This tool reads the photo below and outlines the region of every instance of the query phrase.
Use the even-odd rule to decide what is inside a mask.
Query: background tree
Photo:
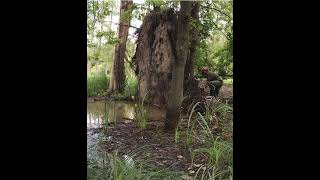
[[[196,57],[197,61],[194,62],[195,68],[196,69],[203,66],[209,66],[212,71],[216,71],[220,75],[224,77],[232,76],[233,48],[233,31],[232,27],[233,21],[233,1],[218,1],[211,0],[207,1],[203,1],[200,5],[200,23],[197,25],[199,32],[200,43],[196,51]]]
[[[200,41],[199,36],[199,32],[198,27],[200,23],[199,18],[199,12],[200,2],[196,2],[198,1],[192,3],[191,17],[190,36],[190,49],[188,53],[188,56],[185,67],[184,84],[184,89],[186,93],[191,87],[190,87],[192,83],[194,76],[194,63],[196,59],[196,51],[198,47]]]
[[[189,34],[191,10],[191,1],[180,1],[180,6],[181,6],[178,17],[177,31],[176,54],[177,57],[173,63],[172,78],[170,85],[170,89],[169,94],[170,98],[168,100],[167,112],[166,115],[165,128],[169,130],[174,130],[178,123],[180,116],[180,109],[183,98],[183,90],[184,74],[185,64],[188,56],[189,44]]]
[[[126,46],[128,35],[131,16],[132,6],[133,0],[128,0],[130,1],[121,1],[120,8],[120,16],[119,22],[118,33],[119,43],[116,44],[114,57],[112,73],[110,80],[109,87],[109,91],[117,91],[122,92],[124,88],[125,79],[124,62],[126,47]]]

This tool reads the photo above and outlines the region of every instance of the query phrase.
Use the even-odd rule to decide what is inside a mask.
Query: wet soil
[[[135,123],[134,107],[134,103],[120,102],[112,104],[112,102],[92,102],[88,101],[88,118],[87,125],[88,131],[87,136],[93,137],[98,135],[103,137],[103,141],[90,142],[98,147],[98,151],[104,153],[110,153],[117,150],[120,155],[126,155],[138,151],[143,153],[144,158],[148,159],[154,166],[161,168],[168,167],[173,171],[188,172],[192,170],[196,171],[197,167],[193,164],[202,164],[208,161],[207,156],[199,156],[192,162],[190,153],[184,142],[176,142],[175,133],[164,132],[164,122],[165,114],[163,110],[153,107],[149,107],[150,119],[145,130],[140,130]],[[222,123],[218,124],[216,123],[209,126],[213,128],[213,131],[227,139],[232,139],[232,132],[223,130],[224,125]],[[220,97],[227,98],[232,97],[232,86],[222,86]],[[186,125],[186,119],[183,119],[181,125],[182,125],[180,129],[187,129],[182,127]],[[88,151],[93,155],[92,151],[97,151],[97,148],[88,148]],[[186,118],[189,115],[185,115]]]

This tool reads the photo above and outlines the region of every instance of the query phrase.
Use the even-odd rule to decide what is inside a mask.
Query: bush
[[[123,93],[125,97],[135,95],[137,90],[138,82],[137,77],[133,76],[128,76],[126,80],[125,85],[124,93]]]
[[[231,131],[232,133],[232,127],[227,126],[228,123],[232,123],[232,118],[227,115],[233,112],[233,108],[227,104],[224,104],[219,102],[215,103],[214,109],[208,106],[205,107],[207,112],[204,116],[200,113],[196,112],[196,108],[199,102],[194,105],[190,113],[187,124],[187,131],[185,135],[186,139],[185,143],[186,147],[190,151],[191,155],[191,159],[194,164],[198,158],[203,157],[207,157],[207,162],[196,165],[199,167],[195,174],[194,179],[206,179],[210,180],[221,179],[232,179],[233,173],[233,144],[232,139],[223,137],[225,133]],[[179,138],[180,134],[183,133],[178,131],[176,135],[176,139]]]
[[[93,73],[87,76],[87,95],[90,97],[102,95],[107,90],[109,82],[109,80],[106,76],[104,72],[105,71],[100,71],[97,73]]]
[[[120,92],[116,92],[112,94],[112,97],[116,99],[124,99],[128,97],[135,96],[137,90],[138,82],[137,78],[134,76],[127,76],[125,83],[125,86],[123,92],[119,93]]]

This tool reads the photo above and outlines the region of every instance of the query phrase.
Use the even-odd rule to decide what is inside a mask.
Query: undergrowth
[[[232,126],[232,115],[233,108],[227,104],[216,101],[213,103],[206,103],[205,105],[206,113],[197,112],[197,107],[201,103],[196,103],[191,110],[188,119],[185,121],[180,123],[176,131],[175,140],[183,143],[183,146],[189,150],[192,162],[198,168],[194,175],[194,179],[204,179],[208,180],[227,179],[233,179],[233,155]],[[206,161],[204,162],[199,162],[198,159],[202,158],[205,157]],[[181,138],[185,136],[185,140]],[[183,126],[187,126],[184,129]]]
[[[105,71],[100,71],[96,73],[93,73],[87,76],[87,93],[88,97],[99,96],[103,95],[106,91],[108,87],[109,81],[109,80],[106,76],[104,72]]]
[[[97,165],[92,165],[87,168],[87,179],[90,180],[96,179],[111,180],[131,180],[135,179],[139,180],[160,179],[179,179],[182,173],[177,172],[173,172],[167,169],[157,168],[151,165],[145,158],[141,158],[143,152],[141,151],[137,153],[132,153],[128,155],[120,155],[116,150],[113,153],[107,154],[104,161],[105,163],[100,167],[95,166]]]

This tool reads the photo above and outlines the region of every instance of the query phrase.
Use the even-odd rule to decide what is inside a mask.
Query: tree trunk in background
[[[88,51],[87,54],[87,74],[90,74],[91,70],[90,72],[91,68],[91,64],[89,58]]]
[[[120,6],[120,13],[119,22],[118,33],[118,37],[120,41],[115,47],[114,61],[113,64],[112,72],[109,85],[109,91],[117,91],[122,92],[124,88],[125,77],[124,68],[124,60],[126,48],[126,44],[128,36],[129,27],[130,21],[130,19],[124,18],[123,19],[123,14],[128,12],[129,9],[133,3],[133,2],[134,1],[131,0],[127,1],[121,1]]]
[[[177,32],[176,53],[176,58],[173,64],[172,77],[170,84],[169,96],[166,116],[165,127],[168,130],[173,130],[176,128],[180,118],[180,108],[182,103],[183,97],[184,73],[186,61],[188,57],[189,45],[189,32],[191,9],[191,3],[193,2],[187,1],[180,1],[181,6],[178,17]]]
[[[184,92],[186,92],[190,89],[192,89],[195,87],[190,87],[194,85],[193,80],[194,76],[194,72],[193,67],[195,61],[196,49],[199,44],[199,31],[197,30],[197,26],[191,26],[190,29],[190,50],[188,54],[188,57],[186,61],[185,71],[184,78]],[[191,13],[191,17],[193,21],[198,22],[199,20],[199,11],[200,3],[198,2],[193,2],[192,7]]]

